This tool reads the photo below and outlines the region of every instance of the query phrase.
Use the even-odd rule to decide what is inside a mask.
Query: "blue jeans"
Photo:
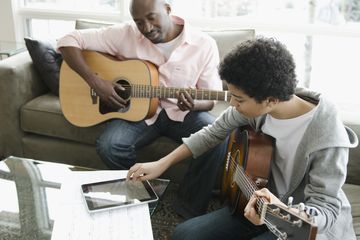
[[[255,226],[243,216],[236,216],[232,215],[227,207],[215,211],[186,221],[178,225],[173,232],[172,240],[216,240],[220,239],[225,240],[275,240],[276,238],[264,225],[260,226]]]
[[[183,122],[178,122],[170,120],[163,109],[154,124],[149,126],[144,121],[136,122],[130,122],[122,120],[112,120],[102,134],[97,140],[97,152],[105,163],[110,169],[128,169],[135,164],[137,150],[153,141],[158,137],[162,135],[170,138],[179,143],[182,143],[182,138],[187,137],[203,128],[214,121],[214,117],[207,112],[194,111],[187,114]],[[178,197],[174,204],[175,211],[179,214],[186,218],[197,216],[205,213],[211,196],[211,191],[214,186],[218,171],[225,158],[226,147],[227,141],[217,146],[201,156],[191,161],[188,171],[180,187]]]

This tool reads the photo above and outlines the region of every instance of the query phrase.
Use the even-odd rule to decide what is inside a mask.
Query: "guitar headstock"
[[[265,219],[266,224],[270,230],[277,236],[281,239],[292,240],[315,240],[317,232],[317,226],[311,221],[310,217],[304,217],[305,213],[303,214],[296,213],[293,209],[285,206],[281,206],[277,204],[273,204],[265,203],[265,206],[263,206],[263,215]]]

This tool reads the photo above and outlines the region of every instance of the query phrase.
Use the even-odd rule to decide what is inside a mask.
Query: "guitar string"
[[[177,91],[185,90],[189,90],[195,92],[207,92],[224,93],[224,94],[228,91],[222,91],[207,89],[195,89],[171,87],[153,86],[149,86],[151,88],[148,88],[148,86],[149,85],[134,85],[128,86],[130,85],[124,85],[123,88],[128,89],[134,89],[134,91],[139,91],[144,90],[139,88],[147,88],[148,91],[148,89],[155,90],[153,89],[158,90],[164,89],[164,92],[168,92],[172,90],[179,90]]]
[[[231,155],[230,154],[230,159],[232,164],[230,164],[230,165],[241,173],[240,176],[242,179],[240,179],[241,183],[242,182],[246,184],[242,184],[246,189],[246,193],[243,194],[247,194],[247,198],[249,199],[251,195],[252,195],[254,191],[258,190],[258,188],[255,183],[251,180],[249,178],[246,174],[243,168],[238,165]],[[258,199],[263,203],[265,203],[262,198]],[[235,177],[238,177],[239,177],[239,174],[235,174]],[[233,168],[232,170],[236,173],[236,172]]]
[[[234,175],[236,179],[243,183],[242,185],[245,189],[246,192],[243,194],[247,195],[248,200],[249,199],[253,193],[254,191],[258,190],[258,188],[254,182],[247,176],[243,168],[244,167],[239,167],[239,166],[232,158],[230,162],[235,164],[230,164],[231,167],[234,172],[234,168],[239,171],[237,175],[235,170],[235,175]],[[259,198],[259,200],[257,203],[257,208],[260,209],[262,208],[261,204],[264,205],[265,203],[265,201],[261,198]],[[271,209],[268,213],[272,213]],[[260,204],[259,202],[260,200]]]
[[[250,189],[249,191],[250,186],[251,186],[253,190],[258,189],[256,185],[252,184],[253,182],[248,179],[244,173],[244,172],[243,168],[239,168],[235,161],[232,159],[232,163],[235,163],[235,168],[239,169],[239,171],[245,175],[241,176],[246,178],[245,179],[249,185],[249,187],[248,188],[245,184],[241,185],[248,189],[244,189],[249,192],[247,193],[249,194]],[[264,218],[263,220],[271,232],[272,232],[277,236],[282,238],[283,237],[283,233],[276,228],[276,226],[266,219]],[[274,215],[273,212],[267,209],[265,210],[272,215]],[[261,199],[258,199],[263,203],[265,202]],[[257,203],[257,208],[260,209],[260,205],[259,207]],[[239,176],[235,174],[235,177],[239,177]],[[231,156],[229,157],[233,158]],[[247,198],[249,198],[248,196]]]
[[[247,199],[249,199],[253,192],[258,189],[258,188],[253,181],[249,179],[249,178],[246,174],[243,168],[238,166],[238,165],[231,155],[230,156],[230,161],[231,159],[230,166],[231,170],[235,171],[235,178],[241,182],[244,183],[244,179],[246,184],[242,184],[243,188],[244,187],[247,195]],[[276,228],[277,227],[265,218],[263,220],[271,232],[273,232],[276,236],[280,237],[284,234]],[[265,201],[261,198],[259,198],[256,204],[258,211],[260,210],[261,206],[260,204],[265,204]],[[266,212],[274,216],[276,216],[272,211],[267,208],[266,207]],[[235,170],[240,170],[238,171],[242,174],[236,174]],[[231,164],[232,163],[236,164],[235,165],[235,166]]]
[[[199,91],[203,91],[218,92],[222,92],[224,93],[229,91],[212,90],[210,89],[200,89],[186,88],[170,87],[160,86],[142,85],[138,85],[134,84],[136,85],[125,85],[121,87],[129,89],[136,87],[138,91],[139,88],[145,88],[150,87],[152,89],[165,89],[165,91],[174,90],[182,90]]]
[[[253,193],[254,191],[258,190],[257,186],[251,181],[246,177],[245,173],[241,167],[240,169],[236,163],[237,162],[231,162],[235,164],[236,165],[230,165],[234,167],[231,167],[237,169],[235,170],[233,169],[231,170],[235,171],[235,173],[234,175],[236,179],[234,180],[238,180],[244,188],[245,192],[243,190],[243,192],[248,200],[249,199]],[[263,199],[261,198],[259,198],[259,202],[258,200],[256,204],[258,211],[259,211],[264,204],[265,203]],[[242,174],[235,174],[237,173],[236,170],[238,170]]]
[[[154,91],[160,91],[159,95],[162,95],[161,93],[161,89],[166,89],[162,92],[164,93],[163,95],[166,95],[171,94],[171,91],[174,91],[179,90],[177,91],[186,90],[190,90],[190,94],[194,93],[195,94],[202,94],[202,95],[207,92],[210,93],[209,96],[213,93],[217,95],[216,99],[222,98],[221,99],[225,97],[227,91],[208,90],[204,89],[191,89],[185,88],[167,87],[167,88],[160,86],[137,85],[124,85],[123,88],[127,89],[125,90],[131,89],[133,93],[137,96],[141,95],[145,95],[149,92],[149,88],[147,87],[150,87],[151,93]],[[223,94],[225,96],[218,96],[219,94]],[[140,95],[141,90],[143,90],[143,91]],[[144,90],[144,88],[147,88],[147,89]],[[142,88],[143,88],[143,89],[139,89]]]
[[[248,196],[247,198],[249,199],[251,194],[256,190],[258,190],[258,188],[254,182],[247,176],[243,168],[244,167],[239,167],[237,163],[233,160],[232,159],[232,163],[236,164],[235,168],[238,169],[241,174],[235,174],[236,179],[240,181],[242,181],[243,184],[241,185],[248,189],[246,189]],[[260,203],[257,202],[257,208],[260,209],[262,208],[261,204],[264,205],[265,203],[265,201],[261,198],[259,198]],[[272,210],[268,210],[267,208],[267,212],[273,216],[279,216],[276,214],[274,214]],[[244,181],[240,179],[239,178],[239,177],[245,180],[248,185],[244,184]],[[285,219],[283,219],[289,223],[291,223],[291,222]]]

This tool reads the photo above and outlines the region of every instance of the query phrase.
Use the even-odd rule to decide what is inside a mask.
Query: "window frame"
[[[54,9],[27,7],[24,0],[17,0],[17,6],[16,17],[14,17],[21,25],[22,30],[18,37],[17,36],[18,41],[22,39],[26,36],[32,36],[31,19],[51,20],[55,20],[74,21],[77,19],[87,19],[103,21],[116,22],[120,22],[125,20],[128,16],[125,1],[127,0],[117,0],[119,5],[119,11],[100,12],[92,11],[56,10]]]

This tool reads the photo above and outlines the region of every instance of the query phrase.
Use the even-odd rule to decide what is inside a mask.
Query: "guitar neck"
[[[261,219],[263,219],[265,224],[271,232],[281,240],[285,240],[289,239],[288,236],[291,236],[291,239],[298,240],[300,239],[315,240],[317,231],[317,226],[312,226],[309,222],[302,218],[300,218],[300,215],[295,215],[288,210],[279,205],[270,204],[266,202],[261,198],[259,198],[256,204],[256,209]],[[249,199],[254,192],[258,189],[256,185],[246,174],[243,168],[237,166],[235,171],[234,178],[236,183],[239,187],[242,193]],[[278,213],[281,211],[281,214]],[[284,225],[281,227],[279,226]],[[284,228],[287,227],[288,229]]]
[[[254,191],[258,190],[258,188],[254,182],[247,176],[243,168],[237,165],[236,168],[234,176],[234,180],[239,187],[242,193],[245,195],[246,199],[248,199],[249,200],[252,195],[253,195]],[[257,210],[260,214],[263,208],[264,201],[261,198],[260,201],[257,201]]]
[[[254,182],[247,176],[243,168],[238,166],[236,166],[235,174],[234,175],[234,179],[236,183],[239,187],[241,191],[245,196],[245,197],[249,200],[252,195],[258,188]],[[265,217],[265,224],[271,232],[281,240],[284,240],[288,238],[284,237],[283,233],[280,231],[269,222],[266,219],[266,207],[267,205],[262,198],[259,198],[257,202],[256,203],[256,209],[258,213],[261,217],[263,220]]]
[[[177,98],[177,93],[186,91],[190,94],[193,99],[202,100],[213,100],[226,101],[230,101],[230,94],[226,91],[207,90],[203,89],[176,88],[174,87],[152,86],[150,85],[132,85],[131,90],[131,96],[137,98]]]

